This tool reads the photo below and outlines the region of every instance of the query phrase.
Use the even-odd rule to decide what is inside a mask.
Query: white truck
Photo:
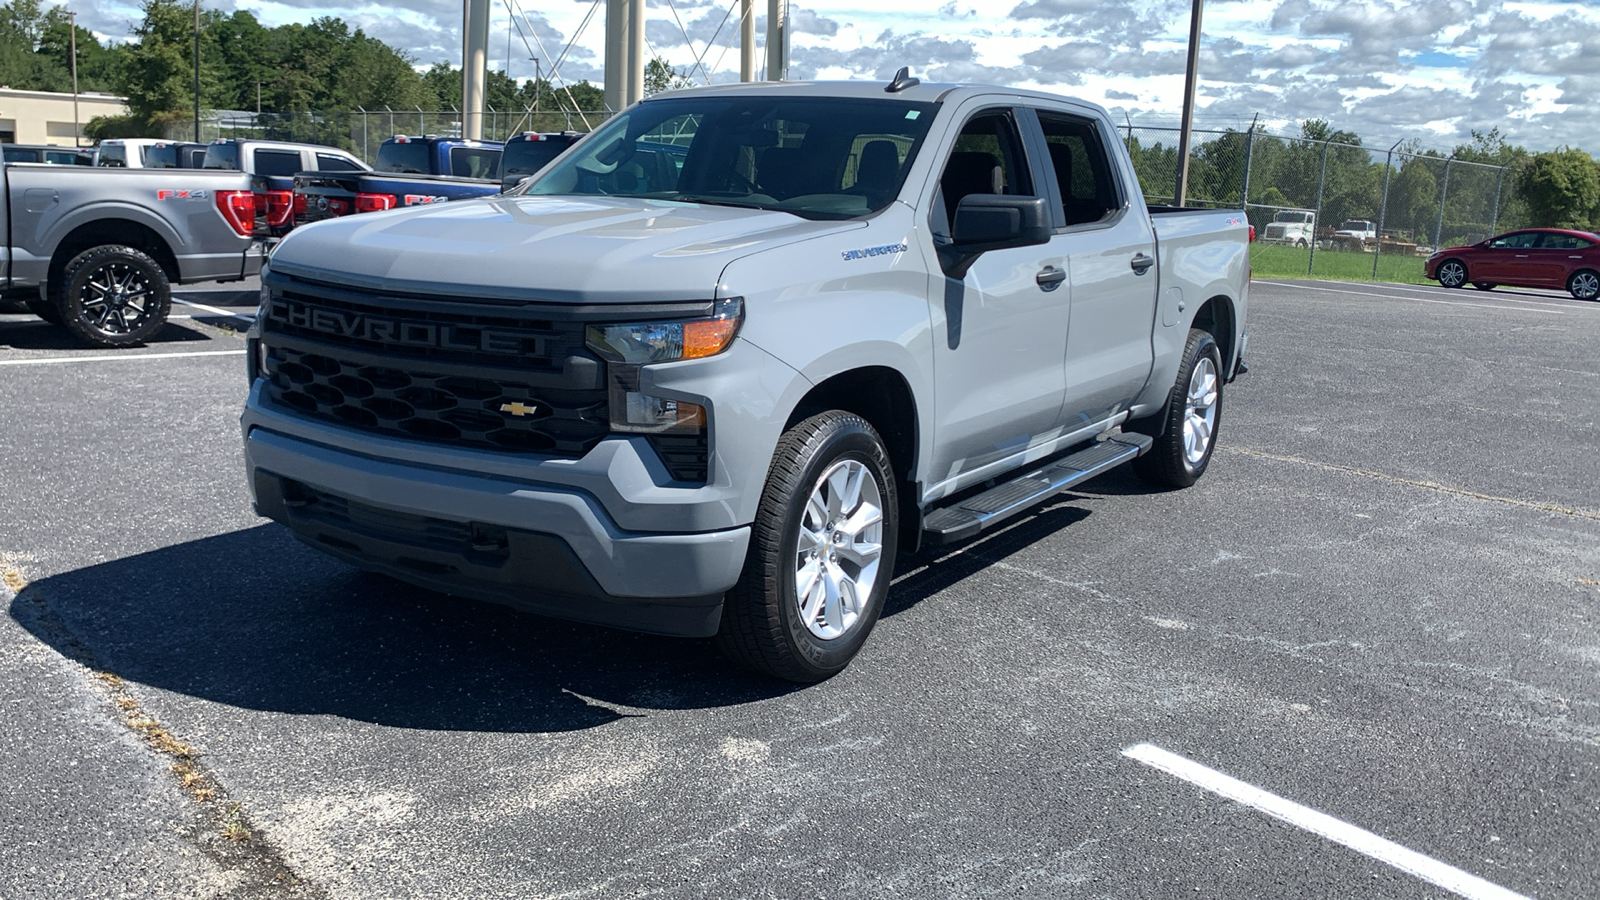
[[[1358,251],[1366,249],[1377,242],[1377,224],[1369,220],[1346,220],[1336,231],[1331,239],[1331,249],[1352,250]]]
[[[1260,237],[1261,243],[1308,248],[1315,239],[1316,215],[1314,210],[1305,209],[1279,210],[1275,215],[1273,221],[1266,226],[1264,235]]]
[[[713,636],[732,659],[778,678],[815,682],[845,668],[884,608],[897,556],[925,543],[960,542],[1124,462],[1161,487],[1192,485],[1213,459],[1226,384],[1244,370],[1250,229],[1241,210],[1148,208],[1115,125],[1098,105],[1013,88],[920,84],[903,71],[891,83],[743,84],[662,93],[626,109],[508,195],[339,218],[297,228],[274,250],[248,355],[251,388],[240,424],[255,508],[322,552],[419,585],[550,615],[665,634]],[[685,150],[667,166],[657,148],[669,141]]]

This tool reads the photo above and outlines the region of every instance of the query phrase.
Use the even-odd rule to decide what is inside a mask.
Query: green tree
[[[1600,164],[1590,155],[1580,150],[1564,147],[1552,152],[1534,155],[1522,171],[1517,190],[1528,206],[1532,224],[1553,227],[1588,229],[1596,226],[1600,217]]]
[[[657,55],[647,63],[644,73],[644,94],[648,96],[667,91],[693,87],[694,83],[687,73],[682,72],[669,65],[661,56]]]

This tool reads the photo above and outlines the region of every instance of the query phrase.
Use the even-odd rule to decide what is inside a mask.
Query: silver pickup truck
[[[255,205],[248,175],[238,172],[207,172],[191,169],[126,169],[7,163],[0,172],[0,249],[0,290],[7,298],[23,300],[31,311],[95,346],[122,346],[144,342],[164,325],[170,310],[170,284],[236,280],[258,274],[263,257],[262,244],[252,237]]]
[[[630,107],[536,177],[501,197],[327,221],[295,231],[277,247],[264,280],[241,428],[256,508],[313,546],[362,567],[440,590],[557,616],[660,633],[716,637],[731,658],[780,678],[814,682],[844,669],[877,621],[897,558],[924,542],[962,541],[1068,487],[1128,461],[1159,486],[1189,486],[1205,472],[1215,448],[1225,385],[1244,369],[1249,227],[1240,211],[1148,209],[1115,128],[1100,107],[1046,94],[999,88],[920,84],[903,74],[890,84],[764,84],[671,92]],[[670,165],[639,147],[682,146]]]

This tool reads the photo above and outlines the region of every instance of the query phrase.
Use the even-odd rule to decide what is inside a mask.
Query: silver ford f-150
[[[106,168],[7,163],[0,172],[1,293],[24,301],[32,312],[71,331],[77,338],[96,346],[121,346],[143,342],[164,326],[170,310],[170,284],[236,280],[256,275],[263,259],[262,244],[253,238],[255,207],[249,176],[239,173],[167,168]]]
[[[784,679],[816,681],[844,668],[869,634],[885,600],[896,558],[921,543],[960,541],[1076,483],[1128,461],[1156,484],[1185,487],[1205,472],[1215,446],[1225,384],[1244,370],[1249,227],[1240,211],[1148,209],[1114,128],[1101,108],[1055,96],[1000,88],[921,84],[903,74],[890,84],[756,84],[674,92],[633,105],[529,182],[501,197],[333,220],[294,231],[270,259],[252,350],[242,437],[257,509],[313,546],[360,566],[425,586],[561,617],[668,634],[714,636],[733,659]],[[636,150],[665,144],[684,148],[672,159]]]

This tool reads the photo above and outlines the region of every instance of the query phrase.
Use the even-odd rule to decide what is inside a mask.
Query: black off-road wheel
[[[89,249],[72,259],[65,268],[61,284],[53,298],[59,322],[81,340],[94,346],[113,347],[141,344],[164,326],[170,311],[171,293],[168,279],[158,263],[140,250],[123,245],[106,245]]]
[[[1151,450],[1134,461],[1135,472],[1153,484],[1170,488],[1190,487],[1205,473],[1214,451],[1216,433],[1221,423],[1223,392],[1223,363],[1218,345],[1210,332],[1191,328],[1176,379],[1162,412],[1151,418],[1130,423],[1130,429],[1150,433],[1155,440]]]
[[[878,619],[890,585],[898,536],[898,505],[892,465],[880,436],[867,421],[852,413],[834,410],[811,416],[784,433],[777,446],[752,531],[750,547],[741,577],[726,598],[717,644],[729,658],[756,671],[784,680],[805,683],[822,681],[842,671],[856,655]]]

